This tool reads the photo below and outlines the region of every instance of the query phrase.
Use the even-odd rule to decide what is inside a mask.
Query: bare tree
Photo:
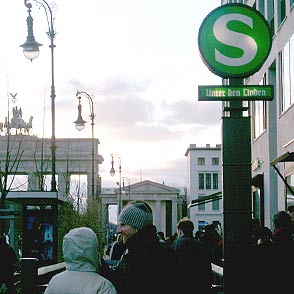
[[[7,135],[6,148],[5,157],[4,159],[0,158],[0,173],[1,177],[0,186],[1,199],[0,204],[0,208],[5,208],[5,200],[9,191],[10,191],[12,185],[19,165],[21,160],[21,158],[25,150],[21,150],[22,140],[19,141],[17,147],[16,145],[16,151],[12,152],[11,151],[13,148],[15,151],[15,147],[14,144],[11,144],[10,136],[9,132]],[[12,180],[8,181],[9,174],[13,176]]]

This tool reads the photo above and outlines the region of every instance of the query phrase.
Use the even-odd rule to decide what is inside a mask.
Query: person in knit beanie
[[[147,226],[153,224],[153,217],[152,210],[149,205],[145,202],[139,201],[134,201],[127,204],[120,213],[118,217],[118,225],[117,234],[121,233],[123,237],[123,243],[126,244],[129,238],[133,235]]]
[[[160,294],[164,293],[175,294],[179,293],[176,286],[170,281],[177,281],[178,273],[177,274],[178,265],[177,258],[175,253],[170,246],[161,243],[157,235],[157,230],[153,223],[152,209],[146,202],[140,201],[131,201],[123,208],[118,217],[117,235],[121,233],[126,249],[118,263],[113,268],[113,274],[112,279],[113,283],[117,289],[119,294]]]

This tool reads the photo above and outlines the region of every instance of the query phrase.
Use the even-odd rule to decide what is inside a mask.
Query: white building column
[[[36,191],[40,189],[39,184],[39,176],[35,173],[29,173],[28,176],[28,191]]]
[[[70,177],[68,173],[59,173],[57,178],[58,184],[58,191],[62,192],[62,193],[66,194],[67,187],[68,187],[68,191],[69,193],[70,185]]]
[[[162,231],[161,224],[161,201],[157,200],[156,199],[155,206],[155,214],[154,223],[157,229],[157,231]]]
[[[177,200],[172,200],[172,234],[175,234],[176,232],[176,228],[178,220],[178,213],[177,204]]]

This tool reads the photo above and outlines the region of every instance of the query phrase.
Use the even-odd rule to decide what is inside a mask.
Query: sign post
[[[199,30],[198,43],[201,56],[204,62],[212,72],[221,77],[228,79],[230,85],[222,86],[199,86],[198,91],[199,101],[227,101],[222,120],[222,166],[223,188],[223,256],[224,289],[226,294],[249,293],[245,286],[249,286],[248,274],[250,270],[248,263],[248,256],[251,245],[251,220],[252,216],[251,193],[251,135],[250,118],[243,113],[248,110],[248,106],[243,106],[243,101],[258,100],[273,100],[273,87],[256,85],[245,86],[243,80],[247,77],[259,70],[269,54],[272,41],[269,26],[264,17],[256,10],[246,5],[240,4],[228,4],[219,7],[209,13],[202,23]]]

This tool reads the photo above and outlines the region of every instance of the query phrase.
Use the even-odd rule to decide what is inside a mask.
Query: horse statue
[[[19,129],[21,133],[21,128],[22,130],[25,126],[25,123],[23,119],[22,118],[22,112],[21,107],[19,110],[17,106],[16,106],[12,108],[13,115],[12,119],[11,117],[10,128],[15,128],[16,130],[16,134],[17,134]]]
[[[29,135],[30,129],[32,129],[32,124],[33,116],[30,116],[29,122],[25,123],[25,130],[28,135]]]
[[[23,131],[27,133],[29,136],[29,132],[32,127],[32,124],[33,116],[30,117],[29,122],[25,122],[22,117],[22,109],[16,106],[12,108],[13,116],[10,121],[10,124],[7,119],[6,117],[5,120],[4,127],[11,129],[12,128],[16,129],[16,134],[18,134],[18,130],[21,135]]]

